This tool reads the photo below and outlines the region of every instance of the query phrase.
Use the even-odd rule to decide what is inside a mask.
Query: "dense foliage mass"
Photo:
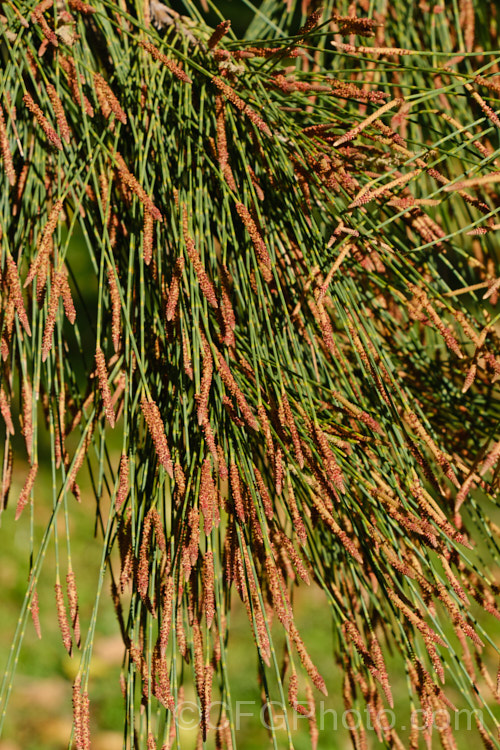
[[[333,628],[346,709],[368,706],[377,736],[389,747],[416,747],[439,737],[445,749],[455,745],[449,724],[430,726],[436,710],[453,708],[448,688],[484,712],[477,728],[486,747],[498,747],[490,702],[498,696],[490,630],[499,589],[487,565],[497,565],[499,528],[493,522],[499,473],[498,242],[500,199],[500,85],[497,4],[486,0],[325,3],[264,0],[242,38],[208,5],[170,8],[158,1],[4,0],[0,9],[1,278],[1,409],[4,437],[1,507],[27,525],[38,509],[40,446],[49,434],[55,492],[53,513],[43,539],[29,550],[29,584],[2,692],[4,709],[11,689],[11,676],[29,613],[37,626],[37,582],[48,547],[58,542],[57,516],[71,515],[86,465],[92,475],[104,545],[102,577],[107,569],[125,648],[122,686],[126,699],[124,747],[170,748],[180,742],[174,718],[191,670],[200,710],[200,744],[207,738],[211,702],[222,701],[213,736],[218,747],[237,747],[226,666],[229,603],[242,600],[254,637],[264,702],[272,699],[272,684],[296,711],[308,711],[313,747],[318,741],[313,704],[326,685],[293,618],[292,593],[297,585],[320,586],[331,611],[323,626]],[[54,600],[65,649],[76,657],[81,637],[69,537],[58,549]],[[406,674],[412,703],[425,718],[404,734],[376,717],[392,704],[389,651]],[[91,620],[74,689],[74,739],[77,750],[90,747],[88,677],[95,620]],[[20,431],[29,467],[21,494],[9,496],[14,441]],[[364,729],[351,722],[354,746],[365,745]],[[86,276],[77,272],[84,247],[89,260]]]

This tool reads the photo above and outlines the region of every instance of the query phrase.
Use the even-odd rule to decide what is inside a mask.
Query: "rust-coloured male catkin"
[[[279,620],[285,629],[288,631],[292,617],[286,592],[286,588],[272,557],[268,555],[265,560],[266,581],[271,594],[273,608]]]
[[[68,277],[65,269],[63,269],[63,276],[61,284],[61,295],[63,303],[63,307],[67,318],[71,324],[74,324],[76,317],[76,311],[73,300],[72,295],[71,289],[68,281]]]
[[[58,580],[55,585],[55,589],[57,612],[58,621],[64,647],[70,656],[72,655],[72,641],[70,628],[67,617],[66,607],[64,601],[62,586]]]
[[[200,387],[200,393],[195,396],[197,407],[198,425],[204,425],[208,420],[208,402],[213,372],[213,363],[211,351],[208,343],[203,336],[202,345],[203,354],[202,377]]]
[[[86,691],[81,694],[80,701],[80,711],[81,745],[77,746],[76,750],[90,750],[91,745],[90,738],[90,716],[89,697]]]
[[[148,401],[145,395],[141,400],[141,408],[147,425],[153,441],[159,462],[165,469],[170,477],[173,479],[173,466],[167,441],[163,420],[157,405],[154,401]]]
[[[298,631],[293,622],[291,622],[289,632],[297,650],[297,652],[305,669],[316,688],[325,695],[328,695],[325,683],[311,659],[299,634]]]
[[[203,688],[201,697],[201,706],[202,710],[201,715],[201,722],[200,722],[203,741],[206,741],[208,729],[210,725],[210,714],[212,691],[213,671],[213,667],[211,663],[204,665],[203,676]]]
[[[0,511],[4,510],[7,504],[12,479],[13,457],[13,453],[11,445],[6,441],[8,444],[4,452],[4,457],[2,471],[2,480],[0,490]]]
[[[231,26],[231,20],[224,20],[219,23],[215,28],[212,34],[207,43],[208,49],[212,50],[216,47],[221,40],[228,32]]]
[[[268,284],[272,278],[272,266],[270,257],[264,241],[248,209],[241,203],[236,203],[236,209],[243,223],[249,234],[256,253],[263,276]]]
[[[83,733],[82,730],[82,718],[81,683],[81,678],[79,674],[75,679],[73,686],[72,693],[73,715],[73,719],[75,739],[75,743],[77,750],[81,750],[82,746]]]
[[[66,57],[62,55],[58,55],[58,60],[61,67],[65,72],[67,76],[73,99],[78,106],[82,107],[86,115],[90,117],[94,117],[94,110],[91,104],[85,94],[80,92],[78,81],[83,83],[84,79],[82,75],[78,75],[76,64],[73,57]]]
[[[44,262],[50,252],[51,247],[52,237],[57,226],[60,214],[63,207],[63,199],[59,199],[53,204],[39,242],[37,254],[31,265],[23,287],[28,286],[33,280],[35,276],[44,265]]]
[[[158,645],[161,657],[164,658],[167,649],[172,620],[175,586],[173,575],[169,575],[162,586],[161,593],[161,621],[158,639]]]
[[[33,591],[30,607],[29,607],[34,627],[38,638],[41,639],[42,636],[39,615],[39,605],[38,594],[36,586]]]
[[[337,148],[345,143],[351,141],[355,138],[372,123],[388,111],[404,103],[404,100],[397,98],[386,103],[375,111],[356,126],[348,131],[333,143],[333,147]]]
[[[196,274],[200,288],[206,299],[213,308],[218,308],[218,302],[214,287],[206,272],[195,245],[194,241],[188,231],[188,221],[186,211],[184,211],[183,222],[183,229],[184,239],[188,256],[192,264]]]
[[[175,63],[159,50],[150,42],[142,40],[139,43],[145,50],[151,54],[153,58],[161,62],[181,81],[187,84],[191,84],[192,82],[191,78]]]
[[[144,263],[148,266],[151,262],[153,253],[154,235],[154,217],[145,207],[144,211],[143,234],[143,253]]]
[[[107,367],[106,364],[105,356],[99,344],[96,348],[95,358],[97,374],[100,392],[104,407],[105,413],[109,423],[112,428],[115,426],[115,416],[112,401],[111,392],[109,387]]]
[[[72,625],[76,645],[79,649],[81,640],[78,597],[74,573],[70,565],[66,578],[67,594],[68,599],[71,627]]]
[[[47,138],[57,149],[62,150],[62,143],[60,138],[56,132],[52,127],[40,108],[34,101],[29,93],[24,93],[23,100],[28,109],[33,115],[44,132]]]
[[[216,354],[218,366],[218,371],[223,382],[228,390],[235,399],[246,422],[249,427],[257,431],[259,429],[259,425],[249,406],[243,393],[237,384],[225,359],[217,349]]]
[[[178,301],[180,289],[180,281],[184,269],[185,263],[183,256],[179,256],[176,262],[168,294],[165,312],[166,320],[171,321],[175,317]]]
[[[245,515],[241,491],[240,478],[238,468],[235,462],[230,463],[229,471],[231,491],[237,518],[243,523],[245,523]]]
[[[115,352],[119,352],[121,332],[121,305],[119,292],[114,270],[113,268],[109,268],[107,272],[108,285],[111,304],[112,324],[112,340]]]
[[[47,92],[55,114],[61,136],[69,144],[71,137],[71,132],[66,117],[63,106],[56,89],[51,83],[47,83]]]
[[[498,461],[500,457],[500,439],[492,448],[489,452],[481,466],[479,472],[481,477],[485,475],[488,471],[494,467]]]
[[[118,165],[119,175],[121,180],[139,199],[144,206],[151,214],[156,221],[163,221],[163,216],[136,178],[127,167],[123,158],[119,152],[115,152],[115,158]]]
[[[16,173],[13,164],[12,155],[9,142],[3,110],[0,104],[0,154],[1,154],[5,171],[11,186],[14,186],[16,181]]]
[[[122,454],[119,467],[119,480],[115,503],[116,512],[119,512],[127,496],[129,487],[129,460],[127,455]]]
[[[243,114],[247,116],[254,125],[266,135],[270,137],[272,134],[270,129],[266,122],[248,105],[238,95],[232,88],[221,79],[215,76],[211,80],[212,82],[233,105]]]
[[[5,423],[7,436],[10,434],[14,435],[15,434],[10,407],[9,401],[2,385],[0,388],[0,412]]]
[[[207,535],[210,533],[213,527],[218,525],[219,519],[216,488],[213,480],[211,459],[208,455],[204,460],[202,465],[199,492],[199,505],[204,518],[204,530]]]
[[[464,83],[464,87],[470,94],[472,98],[476,101],[486,117],[497,127],[500,128],[500,119],[493,109],[492,109],[480,95],[473,87],[471,83]]]
[[[93,72],[94,84],[99,105],[103,114],[106,119],[110,118],[111,114],[115,115],[116,119],[125,124],[127,123],[127,116],[123,110],[117,98],[109,85],[103,77],[98,72]]]
[[[191,357],[190,355],[189,340],[187,336],[183,330],[182,335],[182,347],[183,367],[186,374],[193,381],[194,375]]]
[[[8,252],[6,261],[7,265],[6,270],[6,276],[9,289],[9,294],[20,321],[28,335],[31,335],[31,329],[29,323],[27,314],[24,305],[19,277],[17,264]]]
[[[294,530],[295,531],[302,546],[305,546],[307,542],[307,534],[302,517],[299,511],[293,488],[293,484],[289,475],[287,478],[287,489],[288,505]]]
[[[15,520],[18,520],[24,508],[29,501],[38,470],[38,464],[36,461],[31,467],[19,497],[16,509]]]
[[[64,273],[60,271],[55,273],[52,281],[47,315],[44,330],[42,342],[42,361],[45,362],[49,354],[52,347],[54,329],[56,321],[57,312],[63,284]]]
[[[139,554],[139,561],[137,571],[137,589],[141,598],[146,602],[149,586],[149,576],[150,546],[152,526],[152,509],[150,509],[144,519],[141,534],[141,542]]]
[[[273,508],[272,501],[269,494],[268,489],[258,468],[254,465],[254,472],[257,486],[259,494],[261,498],[264,509],[265,514],[268,520],[272,520],[274,513]]]
[[[203,581],[203,599],[206,622],[208,628],[211,627],[215,613],[215,607],[214,584],[215,579],[214,568],[213,552],[209,550],[204,554],[203,565],[203,571],[202,575]]]

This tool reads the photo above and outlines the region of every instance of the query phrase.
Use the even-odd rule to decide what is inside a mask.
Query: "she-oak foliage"
[[[89,467],[104,541],[103,562],[123,637],[124,748],[181,747],[175,717],[182,708],[183,681],[193,685],[200,707],[199,746],[238,747],[226,664],[231,648],[229,605],[244,607],[254,637],[263,702],[278,699],[308,716],[313,748],[319,739],[313,707],[328,687],[308,652],[308,632],[295,626],[293,587],[311,585],[324,591],[347,709],[368,709],[374,721],[369,740],[392,748],[455,747],[452,727],[431,717],[442,709],[453,712],[452,694],[482,712],[476,728],[486,748],[499,747],[491,705],[498,697],[492,622],[500,617],[493,569],[498,566],[500,529],[492,522],[499,474],[498,235],[500,228],[500,61],[497,2],[485,0],[327,2],[325,6],[264,0],[241,39],[233,33],[214,8],[186,1],[174,10],[155,0],[41,0],[5,0],[0,7],[1,420],[3,433],[1,508],[26,525],[36,517],[41,443],[48,440],[57,495],[44,538],[27,551],[29,583],[1,694],[4,716],[16,658],[30,614],[37,628],[37,582],[48,547],[57,542],[58,521],[82,499],[78,482]],[[80,659],[77,581],[60,544],[53,603],[66,649]],[[74,747],[90,748],[92,622],[82,627],[82,662],[74,686]],[[387,654],[406,681],[420,723],[402,732],[378,719],[393,704]],[[27,467],[23,490],[9,493],[13,460]],[[73,266],[85,247],[92,273],[81,279]],[[365,747],[365,731],[353,721],[349,729],[356,748]],[[295,736],[270,729],[276,747],[292,745]],[[21,432],[23,445],[13,458],[12,441]]]

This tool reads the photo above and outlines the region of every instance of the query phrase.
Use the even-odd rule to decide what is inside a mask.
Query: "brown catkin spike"
[[[77,591],[74,573],[70,565],[66,578],[67,594],[70,616],[70,620],[74,635],[75,641],[77,648],[80,648],[81,637],[79,617],[79,608]]]
[[[493,109],[492,109],[480,95],[479,93],[474,90],[473,86],[469,83],[465,83],[464,87],[470,94],[472,98],[476,101],[486,117],[497,127],[500,128],[500,119]]]
[[[10,185],[14,186],[16,182],[16,175],[13,163],[12,157],[3,110],[0,104],[0,153],[2,157],[4,168]]]
[[[58,621],[64,647],[70,656],[72,656],[72,641],[70,628],[67,617],[66,607],[64,601],[62,586],[58,580],[55,585],[55,589],[57,612]]]
[[[144,206],[152,215],[155,220],[162,222],[163,220],[163,216],[134,175],[128,169],[123,158],[119,152],[115,152],[115,158],[118,165],[119,175],[124,185],[132,191],[139,199]]]
[[[111,304],[112,320],[112,339],[115,352],[119,352],[121,333],[121,305],[119,292],[114,270],[110,267],[107,272],[108,284]]]
[[[194,268],[201,291],[209,303],[214,308],[218,308],[218,302],[214,287],[205,270],[197,250],[193,239],[189,234],[187,212],[183,211],[183,229],[184,239],[188,256]]]
[[[233,460],[230,464],[229,470],[231,493],[233,500],[237,517],[243,525],[246,521],[241,491],[240,477],[237,465]]]
[[[109,423],[112,428],[115,426],[115,417],[109,385],[108,378],[108,373],[106,363],[105,356],[99,344],[96,348],[95,358],[97,374],[100,392],[104,407],[105,413]]]
[[[141,408],[154,444],[158,459],[160,463],[167,472],[169,476],[173,479],[173,467],[164,427],[164,423],[157,405],[154,401],[148,401],[144,395],[141,400]]]
[[[149,510],[144,519],[141,535],[141,542],[139,554],[139,562],[137,570],[137,590],[142,600],[146,602],[149,585],[149,554],[152,528],[152,509]]]
[[[372,123],[388,111],[404,103],[403,99],[397,98],[386,103],[375,111],[356,126],[347,132],[333,143],[333,147],[337,148],[347,142],[351,141],[355,138]]]
[[[293,527],[302,546],[305,546],[307,542],[307,534],[302,517],[299,511],[296,500],[291,479],[288,474],[287,480],[288,502],[288,508],[289,506]]]
[[[234,90],[222,80],[219,78],[214,76],[211,81],[236,108],[249,118],[252,123],[267,136],[272,136],[271,130],[265,121],[238,96]]]
[[[7,505],[9,493],[11,485],[13,462],[13,452],[7,435],[5,446],[1,486],[0,491],[0,511],[4,510]]]
[[[34,101],[29,93],[24,93],[23,100],[28,109],[33,115],[44,132],[47,138],[57,149],[62,150],[62,142],[55,130],[50,126],[49,122],[38,105]]]
[[[207,43],[207,47],[211,50],[215,48],[221,40],[228,32],[231,26],[231,20],[224,20],[219,23],[215,28],[212,34]]]
[[[489,452],[484,461],[481,467],[479,472],[481,477],[485,475],[488,471],[494,467],[498,461],[500,457],[500,439],[492,448]]]
[[[36,587],[34,588],[30,607],[30,611],[34,627],[38,638],[41,639],[42,636],[39,615],[39,606],[38,593]]]
[[[208,343],[203,336],[202,341],[203,358],[202,377],[200,387],[200,393],[195,396],[197,407],[198,425],[205,425],[208,421],[208,403],[213,371],[213,363],[211,351]]]
[[[162,587],[161,596],[161,622],[158,641],[160,654],[163,659],[167,649],[172,620],[175,586],[173,575],[168,575]]]
[[[268,520],[272,520],[274,515],[273,507],[271,499],[266,485],[258,468],[254,465],[254,472],[256,480],[258,491],[262,500],[263,505],[265,514]]]
[[[23,287],[28,286],[33,280],[38,271],[42,269],[50,251],[51,247],[52,237],[57,226],[60,214],[63,207],[63,199],[58,199],[51,208],[47,222],[44,227],[38,247],[37,254],[31,265]]]
[[[266,581],[271,594],[273,608],[279,620],[285,629],[288,631],[292,617],[289,606],[288,598],[286,594],[286,588],[272,557],[268,555],[265,560]]]
[[[317,750],[317,748],[319,737],[319,732],[316,717],[316,708],[313,691],[308,681],[306,684],[306,694],[308,707],[308,711],[307,715],[309,723],[309,728],[311,743],[311,750]]]
[[[78,75],[75,60],[71,57],[66,58],[62,55],[59,55],[59,60],[61,67],[65,72],[67,76],[73,99],[78,106],[82,107],[86,115],[90,117],[94,117],[94,110],[85,94],[80,94],[78,83],[79,78],[82,83],[83,81],[83,77]]]
[[[187,376],[193,381],[194,376],[191,359],[189,345],[189,340],[187,336],[183,330],[182,335],[182,344],[183,366],[184,370]]]
[[[165,533],[162,520],[160,515],[157,509],[154,507],[151,511],[152,522],[155,533],[156,541],[158,547],[163,553],[167,553],[167,547],[166,542]]]
[[[15,520],[18,520],[24,508],[29,501],[30,497],[38,470],[38,464],[36,461],[31,467],[26,479],[22,490],[20,494],[16,509]]]
[[[177,259],[172,277],[167,299],[165,315],[168,322],[174,319],[177,307],[180,289],[180,281],[184,269],[185,263],[183,256],[179,256]]]
[[[90,750],[91,745],[90,740],[90,718],[89,697],[86,691],[81,694],[81,701],[80,714],[82,739],[80,749],[77,745],[77,750]]]
[[[249,234],[256,253],[261,270],[264,278],[268,284],[272,278],[272,266],[270,257],[267,248],[261,235],[248,209],[241,203],[236,203],[236,209],[243,223]]]
[[[199,505],[204,518],[204,530],[206,535],[210,534],[213,527],[218,525],[219,519],[216,488],[213,480],[211,459],[208,455],[204,460],[202,466],[199,493]]]
[[[251,429],[258,430],[259,425],[248,404],[244,395],[237,384],[225,359],[217,349],[216,354],[218,366],[218,371],[223,382],[228,390],[235,399],[246,422]]]
[[[74,727],[75,743],[77,750],[81,750],[83,734],[82,729],[82,718],[81,685],[81,678],[79,674],[75,679],[73,686],[72,693],[73,715],[73,723]]]
[[[328,694],[325,683],[309,656],[302,640],[293,622],[291,622],[289,631],[302,663],[312,682],[318,690],[326,696]]]
[[[129,460],[127,455],[122,454],[119,467],[119,481],[115,504],[115,508],[116,512],[119,512],[127,496],[129,487]]]
[[[148,266],[151,262],[153,253],[154,233],[154,217],[145,207],[144,213],[143,236],[143,253],[144,263]]]
[[[46,87],[56,118],[62,138],[69,144],[71,137],[71,132],[66,117],[63,106],[56,89],[52,84],[48,83]]]
[[[11,414],[10,405],[3,387],[3,384],[0,388],[0,412],[4,421],[6,428],[6,432],[7,436],[10,434],[14,435],[15,433]]]
[[[11,255],[7,252],[7,261],[6,276],[9,289],[9,294],[20,321],[28,335],[31,336],[31,329],[29,323],[27,314],[24,305],[18,271],[17,265]]]
[[[42,361],[45,362],[49,354],[52,347],[54,330],[62,287],[64,274],[61,272],[56,272],[52,280],[48,310],[44,330],[42,342]]]
[[[203,599],[206,622],[208,628],[211,627],[215,613],[215,607],[214,584],[215,580],[214,567],[213,552],[209,549],[204,555],[202,576],[203,580]]]
[[[107,82],[99,73],[93,72],[94,84],[99,105],[103,114],[106,119],[110,118],[111,114],[115,115],[116,119],[125,124],[127,123],[127,116],[121,107],[120,103]]]
[[[151,43],[147,41],[142,40],[138,43],[157,60],[161,62],[181,81],[187,84],[191,84],[192,82],[191,78],[175,63],[159,50]]]
[[[61,284],[61,295],[63,303],[63,307],[67,318],[72,325],[73,325],[76,319],[76,311],[73,300],[70,286],[68,280],[67,273],[63,270],[63,276]]]

